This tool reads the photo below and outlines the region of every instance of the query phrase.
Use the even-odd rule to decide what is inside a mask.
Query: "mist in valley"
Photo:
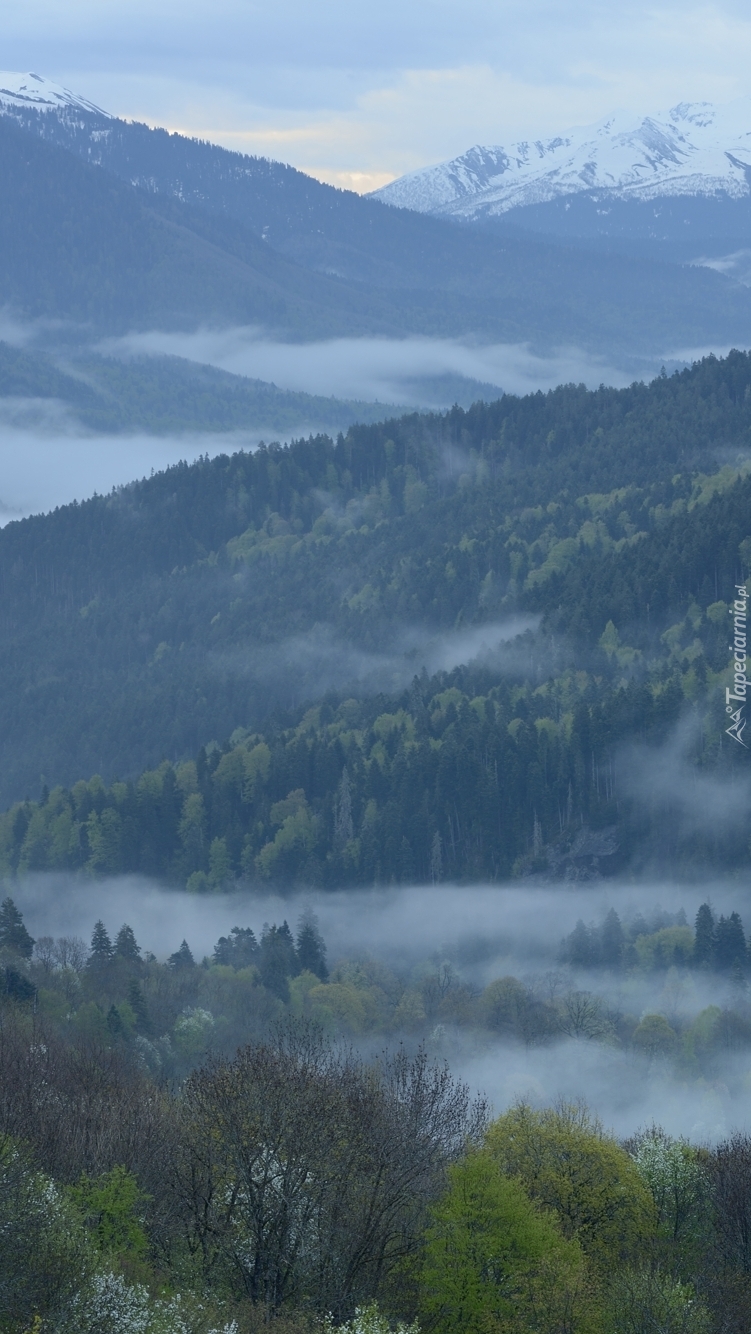
[[[635,923],[646,932],[673,918],[692,923],[701,904],[709,900],[716,915],[748,910],[748,889],[734,880],[684,885],[657,879],[598,881],[583,884],[429,885],[326,892],[312,890],[283,894],[253,891],[214,895],[192,895],[129,876],[92,884],[65,876],[31,876],[14,888],[14,897],[33,936],[90,938],[95,920],[101,919],[113,939],[123,922],[132,926],[140,946],[165,961],[185,938],[197,962],[211,956],[219,937],[229,937],[233,927],[251,928],[259,941],[269,925],[315,919],[327,947],[331,980],[344,978],[365,961],[384,967],[413,989],[434,976],[477,997],[496,979],[515,978],[542,1006],[557,1003],[564,1018],[559,1033],[510,1037],[438,1021],[425,1036],[430,1054],[489,1097],[496,1115],[520,1099],[542,1107],[560,1100],[582,1100],[621,1138],[652,1122],[695,1141],[716,1141],[736,1128],[751,1128],[751,1049],[732,1043],[717,1050],[711,1079],[683,1073],[657,1054],[649,1055],[621,1042],[616,1032],[627,1016],[632,1028],[646,1015],[662,1015],[679,1034],[711,1007],[747,1011],[745,983],[680,965],[656,971],[638,967],[620,971],[572,966],[563,959],[562,944],[580,921],[597,925],[615,908],[626,930]],[[419,1039],[412,1027],[385,1032],[342,1035],[369,1055],[403,1042],[412,1049]]]
[[[313,342],[277,342],[259,327],[238,327],[189,333],[147,332],[105,341],[100,347],[109,354],[171,354],[238,374],[273,382],[282,388],[340,397],[424,406],[431,401],[431,383],[447,375],[461,376],[482,386],[495,386],[498,392],[520,394],[550,389],[561,383],[582,382],[595,389],[601,382],[623,387],[635,377],[635,368],[617,367],[578,348],[534,349],[528,344],[485,344],[480,341],[432,337],[378,338],[342,338]],[[639,374],[658,374],[661,367],[645,358]]]

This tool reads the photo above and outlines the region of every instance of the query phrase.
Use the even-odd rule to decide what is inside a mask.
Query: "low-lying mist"
[[[202,455],[212,456],[256,447],[262,435],[258,432],[200,433],[175,436],[100,434],[83,431],[67,408],[51,399],[0,399],[0,526],[30,514],[47,512],[58,506],[100,494],[183,461],[192,462]]]
[[[216,674],[242,678],[266,692],[273,688],[273,697],[290,708],[306,700],[318,700],[330,690],[364,693],[391,693],[404,689],[423,668],[430,674],[451,670],[461,664],[487,665],[502,676],[531,670],[531,659],[545,650],[525,633],[537,630],[541,617],[521,614],[478,626],[440,632],[425,627],[395,625],[379,652],[368,651],[342,639],[329,625],[319,623],[309,631],[272,644],[213,653],[211,661]]]
[[[328,893],[313,890],[285,895],[251,892],[202,896],[168,890],[132,876],[92,884],[64,876],[31,875],[13,891],[33,935],[90,937],[95,920],[101,918],[112,936],[125,921],[133,927],[141,947],[165,959],[185,938],[197,960],[211,953],[217,940],[234,926],[251,927],[259,938],[265,924],[289,921],[293,928],[303,914],[316,913],[332,970],[344,960],[371,958],[411,980],[446,966],[476,995],[496,978],[515,977],[544,1003],[558,997],[593,998],[604,1014],[663,1014],[671,1024],[687,1025],[708,1007],[738,1003],[737,980],[674,966],[666,972],[615,972],[561,964],[561,943],[579,921],[598,922],[614,907],[625,925],[640,916],[648,921],[683,910],[689,923],[708,898],[718,914],[744,908],[747,892],[735,882],[689,885],[646,880],[639,884],[610,881],[554,886],[538,884],[412,886]],[[497,1112],[521,1097],[543,1105],[561,1098],[583,1098],[617,1134],[625,1135],[652,1121],[695,1140],[713,1140],[751,1121],[751,1051],[730,1045],[718,1052],[716,1079],[681,1079],[663,1061],[652,1061],[613,1038],[563,1034],[553,1039],[521,1041],[474,1029],[437,1024],[428,1039],[432,1054],[448,1059],[453,1069],[489,1096]],[[369,1049],[412,1036],[398,1033],[356,1039]]]
[[[281,388],[344,398],[425,405],[430,380],[454,374],[512,393],[522,394],[549,389],[561,383],[583,382],[591,389],[602,383],[623,387],[636,377],[634,368],[618,368],[575,347],[562,347],[544,355],[525,344],[483,344],[467,340],[420,337],[402,338],[342,338],[310,343],[286,343],[275,341],[253,326],[217,330],[204,329],[193,333],[137,332],[101,345],[106,354],[171,354],[242,375],[270,381]],[[657,374],[661,366],[645,362],[640,374]]]

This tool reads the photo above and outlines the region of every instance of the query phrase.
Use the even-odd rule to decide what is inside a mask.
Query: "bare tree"
[[[369,1066],[351,1052],[336,1049],[310,1028],[287,1028],[272,1041],[246,1047],[231,1061],[218,1061],[190,1077],[183,1094],[184,1148],[176,1164],[175,1187],[186,1217],[188,1242],[210,1272],[225,1271],[248,1297],[272,1310],[292,1299],[338,1315],[351,1311],[360,1299],[375,1294],[401,1260],[415,1249],[426,1206],[441,1186],[446,1165],[485,1124],[486,1108],[471,1102],[467,1088],[455,1081],[445,1067],[430,1065],[423,1051],[410,1059],[402,1050]]]

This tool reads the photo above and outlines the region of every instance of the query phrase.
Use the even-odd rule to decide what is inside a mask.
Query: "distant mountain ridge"
[[[428,216],[324,185],[292,167],[114,117],[38,75],[6,74],[0,80],[0,158],[4,187],[0,214],[0,302],[23,318],[62,320],[97,333],[252,325],[286,339],[410,335],[530,344],[542,353],[562,346],[586,349],[636,376],[653,374],[677,349],[746,346],[751,342],[751,298],[722,257],[743,247],[748,226],[734,216],[720,248],[694,245],[694,251],[720,257],[715,272],[681,266],[674,238],[660,251],[593,253],[594,246],[552,234],[546,219],[516,227],[516,217],[535,208],[514,209],[512,227],[501,217],[496,228],[459,226],[453,218]]]
[[[493,216],[587,191],[606,191],[620,198],[647,200],[678,195],[724,195],[735,200],[751,194],[751,98],[721,108],[709,103],[680,103],[667,112],[639,119],[619,112],[594,125],[567,131],[559,136],[492,147],[476,146],[451,161],[413,172],[374,192],[372,197],[396,207],[464,220]]]

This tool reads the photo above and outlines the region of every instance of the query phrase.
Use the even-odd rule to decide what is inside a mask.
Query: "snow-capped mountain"
[[[104,112],[98,107],[48,79],[35,73],[23,73],[7,71],[0,71],[0,112],[13,109],[33,110],[41,112],[54,111],[58,112],[73,109],[109,118],[109,113]]]
[[[375,192],[374,197],[396,207],[466,219],[503,214],[515,208],[548,202],[567,195],[606,190],[611,196],[644,200],[674,195],[726,196],[735,200],[751,193],[751,98],[720,107],[707,103],[681,103],[664,114],[638,119],[624,113],[615,114],[593,126],[575,129],[553,138],[519,142],[506,147],[475,147],[451,161],[408,174]]]

